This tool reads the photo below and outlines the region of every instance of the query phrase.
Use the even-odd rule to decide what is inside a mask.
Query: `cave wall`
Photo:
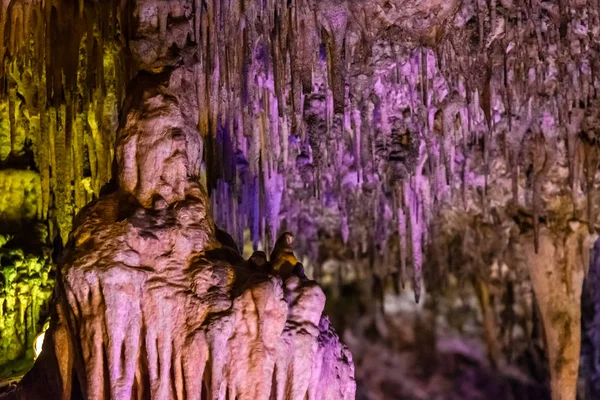
[[[21,246],[16,243],[22,242],[11,235],[0,235],[0,365],[25,357],[32,358],[33,354],[32,343],[37,333],[39,333],[46,318],[49,314],[49,301],[51,297],[54,285],[54,279],[50,256],[50,249],[42,243],[37,243],[35,247]],[[44,225],[36,225],[40,237],[46,234]]]
[[[41,190],[39,174],[32,170],[4,169],[0,172],[0,353],[0,365],[25,357],[32,358],[32,343],[48,315],[48,305],[54,285],[54,273],[51,262],[52,249],[47,244],[48,230],[47,225],[38,221],[41,210]]]

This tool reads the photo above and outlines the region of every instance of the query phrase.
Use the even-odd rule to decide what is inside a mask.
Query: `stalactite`
[[[363,180],[362,155],[362,146],[361,123],[360,112],[354,105],[352,120],[353,124],[354,140],[353,146],[355,162],[355,166],[357,173],[357,184],[361,184]]]
[[[455,124],[456,116],[464,106],[464,101],[458,93],[454,93],[445,103],[442,108],[443,117],[443,136],[442,145],[444,149],[444,162],[446,170],[446,183],[452,186],[452,178],[454,175],[454,159],[453,155],[455,144]]]
[[[487,69],[482,92],[480,95],[480,104],[483,109],[486,122],[486,129],[483,135],[484,185],[482,192],[482,212],[484,220],[487,220],[489,209],[489,201],[488,194],[489,188],[490,162],[490,148],[492,145],[491,94],[490,80],[491,78],[491,64]]]
[[[587,214],[588,228],[590,234],[594,233],[596,220],[594,207],[595,191],[595,180],[596,174],[600,165],[600,151],[594,129],[587,122],[586,127],[589,131],[584,139],[585,169],[586,176]]]
[[[116,126],[109,124],[115,120],[126,76],[127,69],[115,66],[123,65],[122,36],[127,29],[125,9],[114,3],[95,4],[83,2],[66,5],[51,3],[35,2],[26,4],[16,1],[1,12],[7,17],[1,19],[0,28],[10,44],[7,48],[0,73],[0,81],[8,81],[8,86],[0,88],[0,103],[6,100],[13,109],[16,99],[21,99],[21,109],[28,111],[21,115],[14,113],[22,121],[11,129],[12,145],[11,162],[22,165],[26,160],[20,161],[22,146],[27,139],[33,145],[35,165],[26,166],[39,170],[42,177],[41,207],[44,218],[50,216],[65,241],[71,225],[72,216],[83,206],[89,196],[98,196],[101,187],[110,179],[112,142]],[[85,163],[83,155],[92,139],[96,144],[94,153],[88,157],[90,176],[83,176]]]
[[[419,162],[413,175],[405,181],[402,189],[404,203],[408,212],[408,219],[407,219],[410,235],[409,235],[413,267],[413,289],[415,296],[415,300],[418,304],[422,293],[422,246],[423,228],[424,224],[422,207],[420,207],[419,188],[423,181],[422,171],[423,165],[426,159],[425,150],[425,143],[421,142],[419,152]]]
[[[420,81],[422,93],[421,94],[421,98],[422,104],[427,108],[429,103],[428,72],[428,59],[427,61],[428,55],[426,49],[421,49],[421,74]]]
[[[421,294],[421,284],[422,280],[421,271],[422,266],[421,241],[421,226],[418,220],[418,212],[416,195],[410,185],[414,183],[417,179],[413,178],[405,184],[405,193],[409,194],[405,201],[408,205],[410,226],[410,242],[412,250],[413,274],[413,288],[415,296],[415,300],[418,304]]]
[[[398,231],[399,241],[400,263],[400,280],[402,288],[404,289],[406,280],[406,271],[407,249],[407,225],[406,215],[404,210],[403,185],[401,182],[397,189],[398,195],[397,205]]]
[[[540,197],[540,193],[543,182],[544,176],[550,166],[546,148],[546,141],[540,127],[536,124],[532,124],[530,128],[529,148],[527,150],[529,159],[532,166],[531,177],[532,199],[533,228],[534,230],[534,246],[536,253],[539,247],[539,230],[540,232],[539,222],[542,206]]]
[[[327,51],[329,79],[328,78],[329,86],[332,92],[333,100],[333,112],[336,114],[343,114],[345,106],[345,77],[346,73],[345,50],[345,41],[347,20],[345,3],[342,2],[338,4],[324,4],[320,10],[322,22],[322,27],[323,43],[325,44]]]

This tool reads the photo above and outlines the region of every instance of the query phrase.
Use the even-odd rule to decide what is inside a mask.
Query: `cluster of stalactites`
[[[5,243],[10,241],[10,236],[0,235],[0,269],[1,273],[0,288],[0,365],[13,360],[19,359],[28,353],[36,335],[40,330],[48,313],[48,302],[54,286],[54,281],[51,275],[51,265],[47,256],[43,255],[30,254],[20,249],[16,249]]]
[[[568,6],[545,2],[527,5],[514,2],[462,2],[435,27],[419,30],[402,21],[393,25],[376,17],[370,27],[362,25],[354,4],[327,2],[313,7],[301,2],[273,2],[269,8],[227,3],[204,11],[196,32],[201,58],[201,131],[208,134],[207,158],[208,184],[213,190],[218,222],[232,231],[239,242],[248,226],[255,245],[269,246],[279,229],[303,230],[307,208],[322,214],[308,222],[322,225],[361,252],[387,248],[385,243],[397,232],[399,253],[397,266],[402,283],[412,274],[415,293],[420,293],[422,253],[429,240],[429,227],[439,207],[450,202],[489,221],[495,208],[515,207],[529,215],[536,238],[547,213],[569,213],[572,217],[595,222],[594,199],[595,173],[599,158],[594,130],[596,101],[595,56],[598,10],[594,7]],[[571,207],[547,210],[547,200],[554,196],[567,199]],[[388,1],[389,13],[400,12],[397,4]],[[306,202],[303,190],[314,198]],[[369,5],[361,10],[369,16]],[[211,23],[220,20],[240,23]],[[414,273],[405,272],[410,263]]]
[[[38,170],[41,178],[41,219],[50,219],[52,229],[66,241],[73,215],[88,202],[99,195],[102,187],[110,178],[117,118],[127,76],[122,50],[123,44],[122,31],[127,25],[125,10],[120,8],[117,2],[65,1],[4,1],[0,12],[0,167]]]

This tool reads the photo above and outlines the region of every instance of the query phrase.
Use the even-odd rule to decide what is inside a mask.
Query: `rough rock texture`
[[[31,358],[31,343],[41,328],[49,312],[49,301],[54,285],[54,280],[48,248],[36,242],[37,237],[45,238],[46,234],[44,225],[36,225],[33,232],[28,232],[29,246],[23,246],[24,238],[17,235],[5,234],[0,234],[0,363],[1,369],[8,368],[5,364],[11,361],[20,359],[27,354]]]
[[[41,216],[41,195],[39,174],[32,171],[7,169],[0,171],[0,191],[3,195],[0,199],[0,220],[5,224],[17,223],[25,221],[29,221]]]
[[[118,190],[87,205],[77,216],[61,265],[55,308],[42,356],[14,394],[19,399],[57,398],[122,399],[354,399],[354,371],[351,354],[340,342],[322,313],[326,301],[323,292],[315,282],[307,279],[290,249],[291,234],[283,235],[268,261],[254,267],[243,259],[226,233],[218,233],[230,247],[219,243],[210,211],[208,197],[197,181],[200,170],[200,137],[190,111],[185,68],[153,76],[144,74],[133,80],[117,144]]]
[[[28,170],[5,169],[0,171],[0,381],[7,374],[13,361],[32,356],[32,342],[44,323],[48,315],[48,304],[54,285],[54,273],[51,262],[51,250],[47,243],[48,230],[45,224],[38,221],[41,211],[40,177],[38,173]]]

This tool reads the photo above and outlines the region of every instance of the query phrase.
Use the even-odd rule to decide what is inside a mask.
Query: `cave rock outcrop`
[[[323,314],[325,294],[315,282],[308,280],[291,250],[292,236],[285,233],[277,243],[268,262],[263,253],[256,252],[247,263],[241,256],[233,240],[213,223],[206,192],[198,183],[202,142],[195,123],[193,97],[183,96],[187,71],[183,68],[158,74],[142,74],[132,82],[117,142],[118,188],[85,207],[77,217],[60,265],[53,315],[41,355],[14,395],[22,399],[253,399],[354,399],[354,369],[350,352],[339,341]]]

